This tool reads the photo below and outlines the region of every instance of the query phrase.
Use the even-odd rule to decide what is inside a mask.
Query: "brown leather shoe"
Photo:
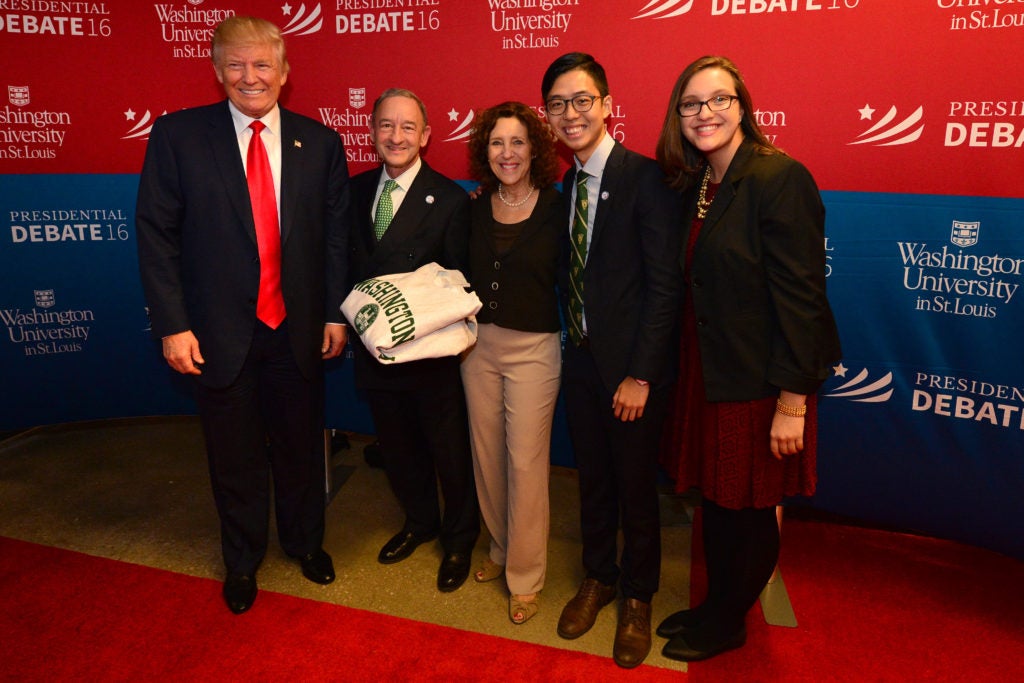
[[[595,579],[587,578],[582,583],[576,595],[567,603],[562,612],[558,623],[557,632],[559,636],[565,639],[575,639],[582,635],[593,627],[599,610],[614,600],[616,593],[616,585],[604,585]]]
[[[620,612],[614,645],[613,654],[614,661],[622,668],[633,668],[641,664],[649,653],[651,648],[651,605],[636,599],[628,599],[623,602]]]

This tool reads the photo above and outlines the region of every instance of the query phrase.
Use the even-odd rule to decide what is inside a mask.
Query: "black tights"
[[[704,603],[697,608],[701,615],[701,630],[711,639],[726,638],[734,634],[743,626],[746,614],[754,604],[773,573],[779,554],[780,540],[775,508],[748,508],[737,510],[725,508],[704,497],[702,505],[703,537],[708,583],[708,594]]]

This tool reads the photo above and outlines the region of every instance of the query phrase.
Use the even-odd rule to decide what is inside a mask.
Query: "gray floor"
[[[0,535],[201,577],[223,579],[217,520],[210,492],[202,439],[197,420],[191,416],[118,420],[41,428],[13,435],[0,443]],[[333,556],[338,579],[327,587],[308,582],[274,542],[258,574],[259,588],[533,643],[610,657],[617,613],[612,606],[603,610],[593,630],[575,641],[565,641],[555,634],[559,613],[581,580],[577,482],[574,469],[552,468],[550,489],[552,514],[547,578],[538,615],[524,625],[512,625],[507,616],[507,590],[501,580],[479,585],[470,580],[455,593],[440,593],[434,584],[442,552],[437,544],[426,544],[401,563],[385,566],[375,560],[380,547],[399,529],[404,519],[390,491],[383,471],[366,466],[362,451],[372,438],[349,434],[351,447],[334,454],[331,464],[335,489],[327,511],[326,550]],[[663,494],[663,556],[661,588],[654,601],[654,623],[689,602],[690,510],[687,499]],[[685,671],[685,665],[660,656],[663,641],[656,637],[647,665]],[[486,531],[474,551],[474,567],[486,557]],[[218,599],[209,609],[227,609]]]

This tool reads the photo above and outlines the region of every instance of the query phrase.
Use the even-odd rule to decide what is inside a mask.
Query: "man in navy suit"
[[[649,653],[651,600],[658,587],[660,568],[660,531],[657,489],[657,449],[678,350],[674,345],[681,281],[678,266],[681,207],[679,196],[668,187],[656,163],[619,145],[606,130],[605,120],[611,113],[611,98],[604,69],[589,55],[574,52],[555,60],[544,75],[541,88],[548,120],[558,138],[574,153],[574,163],[562,181],[567,200],[563,266],[559,277],[569,335],[564,353],[562,388],[580,484],[584,579],[575,597],[564,608],[558,624],[558,635],[568,639],[580,637],[594,625],[599,609],[613,601],[619,585],[623,596],[613,650],[615,662],[626,669],[639,665]],[[617,533],[621,522],[624,545],[618,562]]]
[[[355,386],[366,392],[389,481],[406,517],[402,528],[382,548],[377,558],[381,564],[396,563],[408,557],[421,544],[439,536],[444,555],[437,576],[437,588],[447,593],[460,587],[468,575],[472,549],[479,534],[479,518],[469,445],[465,403],[457,356],[386,365],[379,363],[361,343],[355,343]],[[375,101],[370,133],[383,165],[352,178],[353,233],[350,240],[353,283],[376,276],[413,271],[433,261],[449,269],[464,269],[468,258],[469,205],[467,193],[454,182],[430,168],[420,155],[430,136],[426,108],[414,92],[390,88]],[[442,515],[438,495],[438,481],[445,500]]]
[[[232,613],[246,612],[257,596],[255,573],[267,550],[272,475],[278,538],[286,554],[298,560],[305,577],[322,585],[335,579],[331,557],[323,550],[325,493],[322,359],[339,356],[347,339],[339,307],[347,290],[347,166],[338,133],[278,106],[278,97],[290,71],[279,29],[267,20],[233,16],[217,26],[212,42],[213,67],[228,100],[159,117],[152,129],[140,181],[136,218],[141,276],[155,335],[162,340],[164,358],[175,371],[192,376],[205,437],[212,487],[221,525],[222,552],[227,572],[223,595]]]

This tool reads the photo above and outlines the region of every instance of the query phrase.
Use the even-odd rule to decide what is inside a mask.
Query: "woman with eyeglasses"
[[[725,57],[706,56],[690,64],[676,81],[657,146],[657,159],[673,186],[685,192],[685,248],[680,259],[685,290],[679,377],[661,459],[680,492],[695,486],[702,492],[701,515],[709,593],[699,606],[672,614],[660,623],[657,634],[668,639],[662,654],[676,660],[699,661],[745,644],[745,617],[772,574],[780,551],[775,507],[785,496],[813,494],[816,483],[816,392],[840,356],[840,342],[825,290],[824,207],[814,180],[806,168],[771,143],[758,127],[749,91],[735,65]]]

